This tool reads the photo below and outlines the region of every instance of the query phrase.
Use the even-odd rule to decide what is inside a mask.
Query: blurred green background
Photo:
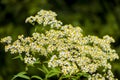
[[[65,24],[71,24],[75,26],[79,26],[84,30],[84,34],[86,35],[90,34],[91,35],[95,35],[101,37],[108,34],[109,35],[113,37],[116,41],[116,42],[112,44],[112,48],[116,49],[116,50],[120,56],[120,0],[0,0],[0,38],[4,37],[9,35],[13,37],[14,41],[16,39],[18,35],[23,34],[26,36],[32,35],[31,34],[34,29],[34,27],[33,26],[29,24],[25,24],[25,19],[30,16],[35,14],[36,13],[40,10],[43,9],[47,10],[51,10],[57,13],[58,15],[58,17],[57,18],[63,22]],[[0,80],[10,80],[13,76],[14,75],[21,71],[24,71],[24,67],[26,65],[19,60],[13,60],[12,57],[14,56],[4,52],[4,45],[0,44]],[[120,60],[117,60],[111,63],[113,67],[112,71],[114,72],[115,76],[116,77],[120,80]],[[31,69],[30,74],[31,74],[40,73],[36,71]]]

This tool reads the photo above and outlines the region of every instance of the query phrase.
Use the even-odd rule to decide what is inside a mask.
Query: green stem
[[[58,80],[62,80],[62,76],[64,75],[61,75]]]

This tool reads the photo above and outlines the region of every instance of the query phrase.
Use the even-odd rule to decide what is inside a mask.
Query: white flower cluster
[[[36,63],[36,58],[31,56],[25,56],[24,61],[25,63],[30,64],[34,64],[35,61]]]
[[[5,41],[10,44],[5,46],[5,50],[8,51],[9,51],[13,54],[14,53],[20,53],[18,54],[25,53],[25,59],[24,57],[25,63],[29,63],[33,64],[36,60],[34,56],[36,54],[47,56],[49,55],[50,59],[48,63],[48,67],[59,67],[64,75],[68,74],[73,75],[77,74],[75,73],[80,73],[84,72],[89,74],[90,75],[89,80],[106,80],[104,79],[114,80],[114,76],[111,71],[111,66],[110,61],[112,61],[119,58],[115,50],[113,49],[111,49],[110,43],[115,41],[114,40],[113,38],[108,36],[109,35],[102,37],[104,38],[99,38],[96,36],[87,35],[89,36],[83,36],[82,31],[83,30],[79,27],[74,27],[71,25],[64,25],[62,26],[60,21],[57,21],[55,17],[56,17],[56,13],[49,11],[41,10],[34,18],[33,16],[28,18],[27,18],[26,22],[34,23],[36,22],[39,24],[43,24],[43,26],[49,25],[52,28],[48,31],[47,31],[43,34],[37,33],[37,32],[32,34],[32,37],[26,37],[26,39],[23,35],[19,36],[18,35],[18,40],[17,40],[11,44],[6,39],[6,38],[1,40],[1,42],[5,42]],[[102,68],[102,73],[104,74],[100,74],[98,70],[100,68]],[[58,28],[56,29],[54,31],[54,28]],[[31,54],[35,53],[34,54],[34,55]]]
[[[28,22],[34,25],[36,21],[38,24],[43,24],[43,26],[47,26],[48,25],[52,27],[53,28],[59,28],[62,24],[62,22],[57,20],[56,19],[57,14],[55,12],[42,10],[38,12],[37,15],[28,17],[25,22]]]
[[[12,39],[11,36],[6,36],[8,37],[2,38],[0,42],[4,43],[4,42],[8,44],[11,43]]]

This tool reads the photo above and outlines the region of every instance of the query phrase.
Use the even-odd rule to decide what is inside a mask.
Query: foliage
[[[41,25],[44,31],[40,33],[35,31],[32,35],[31,37],[25,37],[22,35],[18,36],[18,38],[16,41],[12,42],[12,40],[10,36],[1,39],[1,42],[6,43],[5,50],[6,52],[10,52],[12,54],[18,54],[18,56],[14,59],[19,58],[27,64],[26,67],[26,71],[28,66],[32,66],[37,69],[44,73],[44,75],[42,76],[32,76],[31,78],[33,78],[45,79],[45,80],[56,77],[56,78],[61,80],[65,78],[66,79],[70,79],[74,80],[81,79],[83,77],[89,80],[93,80],[100,79],[104,80],[107,79],[112,80],[110,79],[115,80],[114,76],[111,70],[111,66],[110,62],[114,60],[119,58],[115,50],[111,48],[110,43],[115,41],[114,40],[113,38],[107,35],[102,38],[103,39],[96,37],[98,36],[90,36],[92,35],[84,36],[82,33],[82,29],[79,27],[74,27],[71,25],[63,25],[63,23],[62,22],[57,20],[56,18],[57,14],[51,11],[41,10],[35,16],[31,16],[26,19],[26,22],[28,22],[34,25],[38,23],[40,25]],[[21,72],[20,72],[12,78],[13,80],[18,77],[24,78],[27,79],[31,79],[26,75],[26,72]],[[34,65],[36,64],[41,64],[38,66]],[[49,27],[48,29],[44,27]]]

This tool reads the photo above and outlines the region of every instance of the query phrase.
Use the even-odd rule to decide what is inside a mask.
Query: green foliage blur
[[[15,41],[18,35],[24,34],[26,36],[30,36],[33,31],[34,31],[34,27],[33,26],[29,24],[25,24],[25,20],[28,16],[33,15],[37,12],[42,9],[49,10],[51,10],[57,13],[58,15],[58,20],[60,20],[66,24],[71,24],[75,26],[79,26],[84,30],[84,34],[87,35],[95,35],[101,37],[108,34],[114,38],[116,42],[112,44],[112,48],[116,49],[120,57],[120,0],[0,0],[0,38],[11,35]],[[12,59],[13,55],[8,54],[10,53],[5,53],[3,44],[0,44],[0,80],[10,80],[13,76],[14,75],[20,72],[25,70],[24,67],[26,65],[19,60],[16,60]],[[113,67],[113,71],[115,75],[119,80],[120,78],[120,60],[114,61],[116,62],[111,63]],[[37,71],[37,70],[30,68],[29,72],[29,76],[35,74],[39,75],[41,73]]]

